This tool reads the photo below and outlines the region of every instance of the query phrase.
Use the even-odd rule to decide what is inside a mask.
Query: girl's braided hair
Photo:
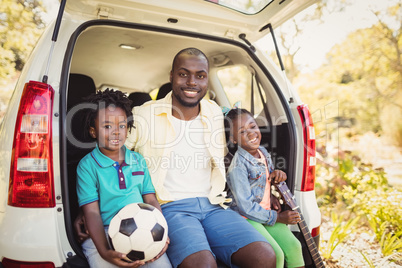
[[[95,127],[95,119],[97,118],[99,110],[103,108],[107,108],[110,106],[122,109],[125,113],[127,117],[127,127],[129,132],[134,126],[133,116],[131,108],[131,102],[124,93],[118,90],[111,89],[107,88],[106,90],[102,91],[98,91],[92,94],[85,98],[86,102],[90,104],[90,106],[87,110],[86,114],[85,127],[85,134],[89,133],[90,127]]]

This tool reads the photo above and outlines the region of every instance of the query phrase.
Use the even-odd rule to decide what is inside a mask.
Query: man
[[[163,99],[134,108],[134,120],[135,128],[128,138],[126,145],[143,155],[147,161],[154,187],[164,215],[168,223],[170,242],[167,252],[173,267],[217,267],[215,257],[229,266],[234,265],[242,267],[275,267],[276,259],[273,249],[265,239],[243,218],[230,209],[226,209],[224,189],[225,185],[225,172],[223,161],[226,146],[225,142],[222,111],[215,102],[202,99],[207,94],[209,63],[204,53],[194,48],[187,48],[180,51],[174,58],[170,75],[173,90]]]

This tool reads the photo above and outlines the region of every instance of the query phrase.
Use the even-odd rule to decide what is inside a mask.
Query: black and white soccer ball
[[[147,261],[152,259],[160,253],[164,246],[165,246],[168,234],[168,228],[167,223],[162,213],[157,209],[151,205],[143,203],[135,203],[124,206],[113,218],[110,223],[108,233],[112,246],[117,251],[126,254],[130,261],[134,261],[138,260]]]

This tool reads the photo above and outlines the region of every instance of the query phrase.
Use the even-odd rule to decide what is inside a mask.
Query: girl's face
[[[258,126],[256,122],[253,117],[248,114],[240,114],[233,122],[231,141],[241,147],[248,152],[253,153],[257,150],[260,144],[261,140],[261,134]]]
[[[104,155],[108,156],[113,155],[120,150],[123,146],[127,137],[127,117],[125,111],[121,108],[109,106],[109,107],[99,110],[97,118],[95,120],[95,127],[90,127],[90,135],[97,140],[98,145],[100,150]]]

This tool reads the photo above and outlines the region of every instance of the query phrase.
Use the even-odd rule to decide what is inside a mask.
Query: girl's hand
[[[286,180],[287,178],[287,174],[280,170],[274,170],[274,171],[270,173],[269,178],[270,179],[272,183],[276,184]]]
[[[277,211],[278,213],[281,212],[281,205],[277,197],[271,194],[271,199],[270,197],[271,205],[271,209]]]
[[[158,255],[154,258],[146,262],[146,263],[153,262],[159,258],[165,253],[167,249],[169,244],[170,244],[170,240],[168,236],[166,242],[166,243],[164,247]]]
[[[280,213],[278,213],[277,222],[283,223],[286,224],[298,224],[296,223],[300,222],[301,218],[298,212],[296,211],[288,210]]]
[[[136,268],[141,266],[145,264],[145,262],[143,261],[138,261],[130,262],[123,260],[127,256],[124,254],[110,249],[101,255],[103,259],[104,259],[109,262],[120,267],[125,267]]]

